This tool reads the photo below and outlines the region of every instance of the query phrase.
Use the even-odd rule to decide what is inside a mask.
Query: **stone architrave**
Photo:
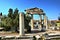
[[[20,36],[24,35],[24,15],[25,14],[21,13],[19,15],[19,35],[22,35]]]

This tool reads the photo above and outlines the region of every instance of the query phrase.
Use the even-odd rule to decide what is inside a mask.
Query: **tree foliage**
[[[13,13],[13,9],[11,7],[8,11],[8,15],[7,16],[3,16],[2,21],[2,27],[6,28],[4,29],[6,30],[15,30],[15,26],[16,27],[18,27],[19,23],[18,25],[19,21],[18,23],[19,18],[18,9],[16,8]],[[13,28],[14,28],[14,29],[13,29]]]
[[[8,12],[9,12],[8,15],[8,17],[13,18],[13,9],[11,7]]]
[[[59,15],[58,20],[60,20],[60,16]]]
[[[24,21],[25,25],[25,29],[27,29],[27,32],[31,32],[31,28],[29,24],[31,19],[31,15],[30,17],[28,13],[26,13],[25,16],[25,21],[24,19],[25,23]]]
[[[2,21],[2,27],[6,28],[5,29],[5,30],[16,31],[17,31],[17,30],[19,26],[19,10],[16,8],[13,12],[13,9],[11,7],[8,11],[8,15],[7,16],[3,16]],[[31,27],[29,25],[31,17],[27,14],[26,15],[25,13],[24,18],[25,30],[26,28],[28,32],[31,31]]]

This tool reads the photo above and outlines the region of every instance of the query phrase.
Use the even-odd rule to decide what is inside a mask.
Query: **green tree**
[[[14,11],[13,18],[14,16],[14,20],[18,14],[19,10],[16,8]]]
[[[14,20],[13,23],[17,25],[14,26],[18,26],[19,20],[19,13],[18,15],[19,10],[16,8],[13,15],[14,19],[12,20]]]
[[[17,8],[14,10],[13,19],[14,21],[13,22],[15,29],[16,32],[17,30],[17,29],[19,26],[19,13],[18,15],[19,10]]]
[[[9,30],[14,31],[17,29],[15,28],[19,26],[18,22],[19,24],[19,16],[17,7],[14,11],[13,13],[13,9],[10,8],[8,12],[8,15],[7,16],[3,16],[2,21],[2,26],[5,27],[5,30]]]
[[[10,8],[8,12],[8,15],[7,16],[3,16],[2,21],[2,27],[5,27],[5,30],[11,30],[14,31],[12,30],[17,31],[17,29],[19,26],[19,10],[16,8],[13,13],[13,9]],[[31,27],[29,25],[31,17],[31,15],[30,17],[28,13],[27,13],[23,15],[25,16],[24,17],[25,29],[27,29],[27,32],[31,32]]]
[[[24,17],[26,18],[24,19],[25,25],[25,29],[27,29],[27,32],[31,32],[31,28],[29,24],[31,19],[31,15],[30,17],[28,13],[26,13]]]
[[[9,12],[8,15],[8,17],[13,18],[13,9],[11,7],[8,12]]]
[[[60,20],[60,16],[59,15],[58,20]]]
[[[13,32],[13,20],[14,22],[13,17],[13,9],[11,7],[8,11],[8,15],[7,20],[9,23],[7,24],[11,29]]]
[[[0,14],[0,28],[2,24],[1,18],[2,20],[2,11]]]
[[[11,18],[6,17],[8,16],[3,16],[2,21],[2,27],[6,28],[5,29],[5,30],[9,30],[11,25],[10,23],[12,23],[9,21],[12,21]]]

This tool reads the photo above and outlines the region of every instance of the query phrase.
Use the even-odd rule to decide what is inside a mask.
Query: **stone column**
[[[46,29],[48,29],[48,19],[46,15]]]
[[[34,29],[33,20],[33,14],[30,15],[32,16],[31,23],[31,29]]]
[[[19,15],[19,35],[22,35],[20,36],[24,35],[24,15],[25,14],[21,13]]]
[[[38,29],[41,29],[42,25],[41,26],[42,22],[42,15],[38,15],[40,16],[40,28]]]
[[[47,19],[46,15],[43,15],[44,19],[44,27],[45,25],[47,30]]]

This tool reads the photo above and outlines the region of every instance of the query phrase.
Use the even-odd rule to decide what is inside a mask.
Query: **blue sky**
[[[3,14],[3,15],[7,15],[8,13],[8,9],[11,8],[13,9],[18,8],[19,10],[19,12],[24,12],[25,9],[30,8],[37,7],[43,9],[46,14],[48,17],[48,19],[52,20],[56,20],[58,18],[60,11],[60,0],[0,0],[0,12],[4,13]],[[37,17],[34,18],[37,19],[38,15]]]

